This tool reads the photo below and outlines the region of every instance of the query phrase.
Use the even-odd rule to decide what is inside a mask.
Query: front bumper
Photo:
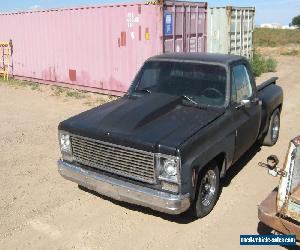
[[[170,214],[180,214],[187,210],[190,206],[190,198],[189,194],[183,195],[176,195],[152,189],[107,176],[97,172],[85,169],[75,165],[59,160],[58,163],[58,172],[66,179],[75,182],[82,186],[95,191],[105,196],[107,196],[117,200],[148,207],[155,210]]]

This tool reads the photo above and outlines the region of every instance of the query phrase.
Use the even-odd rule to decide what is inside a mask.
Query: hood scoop
[[[115,109],[105,117],[102,121],[102,126],[112,128],[116,125],[120,130],[120,125],[124,130],[130,131],[141,127],[161,117],[177,107],[177,105],[181,103],[181,98],[176,96],[171,96],[166,94],[158,93],[152,93],[141,96],[135,99],[131,99],[127,104],[126,111],[125,113],[123,109]]]

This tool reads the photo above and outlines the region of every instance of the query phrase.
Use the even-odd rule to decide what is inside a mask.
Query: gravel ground
[[[80,190],[77,185],[60,177],[57,171],[56,161],[60,156],[57,140],[57,125],[62,120],[85,110],[99,103],[99,95],[94,95],[94,101],[88,101],[84,98],[65,97],[48,91],[49,87],[21,87],[0,83],[0,216],[0,249],[163,249],[239,249],[239,234],[257,234],[257,206],[278,183],[278,179],[269,177],[264,169],[257,167],[258,161],[264,161],[269,154],[277,154],[283,163],[289,139],[299,134],[300,107],[300,57],[278,56],[278,72],[266,74],[257,81],[259,82],[273,75],[280,76],[279,84],[284,88],[285,97],[280,138],[276,146],[271,148],[265,147],[254,150],[233,167],[224,181],[221,196],[213,212],[204,219],[193,221],[187,216],[169,216],[144,208],[117,202]]]

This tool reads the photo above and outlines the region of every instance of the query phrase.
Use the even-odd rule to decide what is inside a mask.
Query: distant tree
[[[297,25],[300,29],[300,15],[299,15],[295,17],[294,17],[292,21],[292,24],[295,25]]]

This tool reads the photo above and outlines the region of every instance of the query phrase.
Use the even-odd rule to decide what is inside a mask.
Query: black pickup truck
[[[189,209],[198,218],[205,216],[212,210],[216,202],[219,190],[219,180],[226,175],[226,171],[256,142],[271,146],[277,142],[280,125],[280,116],[283,100],[283,91],[276,83],[277,78],[273,78],[257,87],[248,61],[241,56],[192,53],[176,53],[156,56],[147,60],[139,71],[127,93],[119,99],[92,109],[59,123],[59,140],[62,157],[58,162],[58,170],[63,177],[91,190],[112,198],[144,206],[170,214],[179,214]]]

